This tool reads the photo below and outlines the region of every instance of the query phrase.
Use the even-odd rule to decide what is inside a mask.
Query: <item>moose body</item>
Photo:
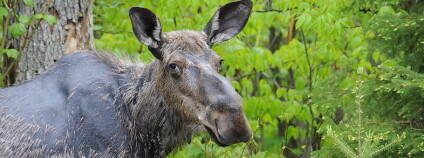
[[[85,148],[102,151],[108,148],[117,148],[127,146],[130,138],[126,136],[123,121],[118,119],[119,107],[116,102],[123,97],[118,95],[120,93],[118,88],[125,82],[125,76],[113,75],[114,71],[112,67],[102,61],[94,54],[86,52],[76,52],[65,56],[55,64],[53,68],[48,72],[30,81],[20,85],[0,90],[0,104],[7,113],[12,116],[22,118],[24,123],[36,125],[40,127],[39,131],[34,132],[34,138],[42,140],[42,144],[53,153],[64,153],[66,148],[81,152]],[[13,129],[17,131],[26,129]],[[4,119],[1,121],[8,121]]]
[[[147,9],[135,7],[130,10],[130,16],[136,37],[145,44],[157,59],[149,64],[126,62],[106,52],[76,52],[65,56],[60,60],[47,72],[21,85],[0,90],[0,151],[0,156],[16,157],[63,156],[89,156],[96,155],[120,157],[164,157],[175,148],[185,143],[190,143],[192,133],[200,131],[208,131],[214,141],[221,146],[250,141],[252,134],[242,107],[242,100],[226,78],[218,74],[222,60],[210,47],[214,44],[228,40],[238,34],[244,26],[250,14],[252,2],[245,0],[230,3],[220,8],[202,31],[177,31],[162,33],[160,21],[154,13]]]

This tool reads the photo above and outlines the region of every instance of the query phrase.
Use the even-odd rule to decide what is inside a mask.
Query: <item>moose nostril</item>
[[[252,137],[252,135],[253,135],[251,130],[249,128],[246,132],[240,139],[241,142],[246,142],[246,143],[250,141]]]
[[[218,126],[216,130],[219,135],[223,140],[226,144],[232,144],[242,142],[249,142],[252,137],[252,132],[245,116],[238,113],[233,113],[229,112],[217,119],[216,124]]]

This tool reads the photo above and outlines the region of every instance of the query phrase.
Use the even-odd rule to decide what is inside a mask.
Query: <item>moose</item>
[[[138,7],[131,8],[129,12],[134,34],[139,41],[148,47],[155,58],[150,64],[122,60],[107,52],[95,51],[81,51],[68,54],[58,61],[46,72],[20,85],[0,90],[0,157],[38,157],[103,155],[109,157],[164,157],[177,147],[190,142],[193,132],[207,131],[216,144],[223,146],[249,141],[253,135],[242,107],[242,99],[226,78],[219,74],[222,60],[211,48],[214,44],[226,41],[237,35],[246,25],[252,9],[252,1],[242,0],[229,3],[219,8],[201,32],[184,30],[163,33],[159,18],[149,9]]]

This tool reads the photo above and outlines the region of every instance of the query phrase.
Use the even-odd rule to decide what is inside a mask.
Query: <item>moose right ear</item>
[[[239,0],[241,1],[232,2],[225,5],[218,9],[214,15],[210,20],[206,26],[204,27],[203,31],[207,36],[207,43],[211,46],[217,43],[223,42],[228,40],[232,38],[238,34],[243,29],[247,22],[249,18],[252,8],[253,3],[249,0]]]
[[[161,40],[162,33],[162,29],[160,21],[156,15],[151,11],[149,9],[137,7],[132,7],[129,12],[131,21],[132,23],[133,31],[138,40],[149,47],[149,49],[155,49],[159,47]],[[152,53],[157,57],[157,59],[159,54],[155,54],[155,52]]]

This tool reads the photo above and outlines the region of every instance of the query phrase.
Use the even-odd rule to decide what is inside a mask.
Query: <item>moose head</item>
[[[134,7],[130,9],[130,16],[134,34],[140,42],[147,46],[157,60],[153,61],[159,76],[156,82],[163,91],[163,97],[167,105],[172,109],[180,113],[182,117],[207,130],[215,142],[221,146],[225,146],[240,142],[248,142],[252,136],[252,132],[242,107],[243,103],[241,96],[235,90],[227,79],[219,74],[223,59],[215,52],[211,48],[214,44],[226,41],[237,35],[245,26],[251,12],[252,6],[252,2],[248,0],[243,0],[235,2],[229,3],[219,8],[215,14],[201,31],[174,31],[166,33],[162,33],[162,26],[158,17],[153,12],[146,8]]]

